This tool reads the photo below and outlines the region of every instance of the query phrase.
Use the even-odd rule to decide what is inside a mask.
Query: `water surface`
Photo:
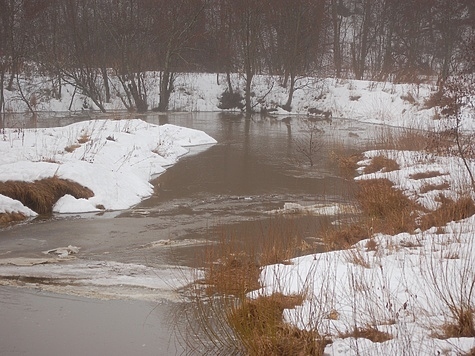
[[[177,266],[201,266],[204,246],[227,235],[247,246],[255,244],[275,226],[303,239],[316,239],[322,225],[338,218],[296,214],[286,218],[268,212],[282,208],[287,201],[303,205],[324,204],[331,205],[344,203],[351,199],[353,187],[351,179],[342,177],[334,161],[330,159],[334,150],[352,153],[370,145],[376,127],[344,120],[319,123],[321,147],[314,157],[314,165],[310,166],[305,156],[296,152],[296,144],[306,137],[308,128],[300,118],[275,119],[256,116],[249,119],[237,114],[189,113],[190,114],[147,115],[139,116],[149,122],[159,124],[168,123],[203,130],[219,142],[211,147],[197,147],[154,181],[155,194],[128,211],[77,215],[44,217],[0,231],[0,258],[45,258],[44,251],[70,245],[80,247],[79,253],[65,263],[64,276],[54,274],[48,265],[27,266],[26,271],[36,271],[41,278],[25,278],[25,268],[6,273],[0,281],[6,285],[23,285],[31,288],[19,290],[6,286],[0,287],[0,313],[2,320],[0,345],[2,354],[46,354],[50,344],[54,350],[70,354],[125,354],[147,355],[152,354],[175,354],[156,344],[171,338],[169,310],[181,301],[180,294],[173,291],[173,276],[168,272]],[[171,285],[167,290],[150,290],[144,285],[94,285],[97,274],[91,273],[91,281],[74,279],[74,271],[84,277],[89,270],[105,272],[115,269],[109,280],[120,281],[122,277],[141,277],[136,265],[145,265]],[[89,118],[87,116],[55,117],[40,117],[35,121],[11,120],[12,124],[39,127],[62,125]],[[115,298],[120,300],[105,301],[98,298]],[[43,290],[70,295],[49,294]],[[14,333],[22,335],[21,339],[12,337]]]

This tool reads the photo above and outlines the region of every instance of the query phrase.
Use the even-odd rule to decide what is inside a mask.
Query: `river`
[[[173,355],[185,352],[172,330],[179,321],[173,320],[174,311],[184,300],[174,287],[182,285],[178,277],[189,272],[188,267],[201,267],[205,248],[231,231],[233,238],[245,245],[254,245],[276,219],[290,223],[293,233],[304,239],[315,240],[322,225],[337,217],[292,214],[288,218],[281,213],[285,203],[295,203],[299,206],[332,206],[351,201],[352,183],[341,175],[334,161],[330,159],[332,151],[354,152],[371,146],[378,127],[342,119],[318,122],[318,141],[321,146],[313,156],[314,166],[297,148],[308,139],[308,128],[300,118],[276,119],[258,116],[248,119],[238,114],[198,113],[141,115],[142,120],[158,124],[168,123],[202,130],[217,140],[218,144],[208,147],[197,147],[153,181],[156,194],[128,211],[44,217],[0,231],[0,259],[18,261],[24,258],[39,262],[28,266],[0,264],[0,318],[0,355],[32,355],[60,354],[81,355],[124,354],[147,355]],[[41,127],[64,125],[87,117],[40,117],[35,122],[16,119],[9,124]],[[79,251],[67,262],[55,263],[55,256],[43,252],[70,245],[78,247]],[[153,280],[159,274],[160,281]]]

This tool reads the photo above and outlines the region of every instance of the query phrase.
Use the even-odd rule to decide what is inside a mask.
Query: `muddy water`
[[[50,342],[60,349],[76,342],[71,336],[79,333],[84,349],[77,349],[67,354],[124,354],[120,352],[109,351],[113,342],[118,351],[130,346],[128,354],[175,354],[176,347],[158,348],[157,343],[171,338],[169,312],[180,299],[171,288],[150,289],[148,284],[97,283],[104,274],[123,282],[123,276],[166,275],[164,283],[173,286],[170,270],[176,266],[199,266],[204,245],[232,232],[233,237],[246,245],[255,243],[279,218],[279,224],[289,224],[294,234],[307,239],[318,237],[318,229],[333,218],[304,215],[285,219],[269,212],[283,208],[287,201],[305,206],[316,204],[340,204],[351,198],[351,184],[339,175],[338,170],[328,156],[338,146],[348,150],[366,148],[374,135],[374,127],[345,120],[334,120],[331,124],[323,122],[319,125],[322,147],[315,156],[313,165],[295,149],[305,138],[306,127],[299,118],[280,120],[257,117],[246,119],[240,115],[204,114],[177,114],[172,115],[146,115],[141,118],[152,123],[169,123],[202,130],[218,140],[218,144],[208,147],[197,147],[154,181],[156,188],[153,196],[130,210],[99,215],[56,216],[41,219],[0,231],[0,259],[33,258],[46,258],[44,252],[62,246],[74,245],[80,248],[79,252],[58,271],[50,267],[52,263],[9,269],[0,265],[3,284],[25,285],[31,289],[13,289],[7,286],[0,287],[0,316],[3,322],[0,328],[2,354],[43,354],[33,352],[37,347],[45,351]],[[41,118],[27,125],[47,126],[62,124],[65,120]],[[16,325],[16,333],[27,335],[23,341],[8,336],[7,325]],[[72,298],[50,294],[43,290],[76,295]],[[135,265],[145,265],[151,269],[144,272]],[[67,118],[67,123],[85,118]],[[99,299],[134,299],[128,300],[104,301]],[[97,299],[83,299],[84,295]]]

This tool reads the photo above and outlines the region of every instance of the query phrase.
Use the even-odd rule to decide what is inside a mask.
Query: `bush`
[[[236,92],[232,93],[231,93],[226,90],[222,95],[219,103],[218,108],[223,109],[243,109],[244,105],[242,102],[243,98],[241,94]]]

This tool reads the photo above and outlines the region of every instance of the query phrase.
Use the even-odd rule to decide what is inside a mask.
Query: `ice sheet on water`
[[[172,299],[177,297],[176,290],[184,287],[190,283],[194,278],[198,277],[199,272],[191,268],[171,266],[150,267],[145,265],[110,261],[87,261],[76,259],[60,263],[52,259],[44,259],[43,264],[37,264],[34,260],[29,263],[3,263],[0,259],[0,277],[4,278],[1,283],[14,285],[32,283],[42,289],[69,294],[69,293],[97,298],[112,299]]]

